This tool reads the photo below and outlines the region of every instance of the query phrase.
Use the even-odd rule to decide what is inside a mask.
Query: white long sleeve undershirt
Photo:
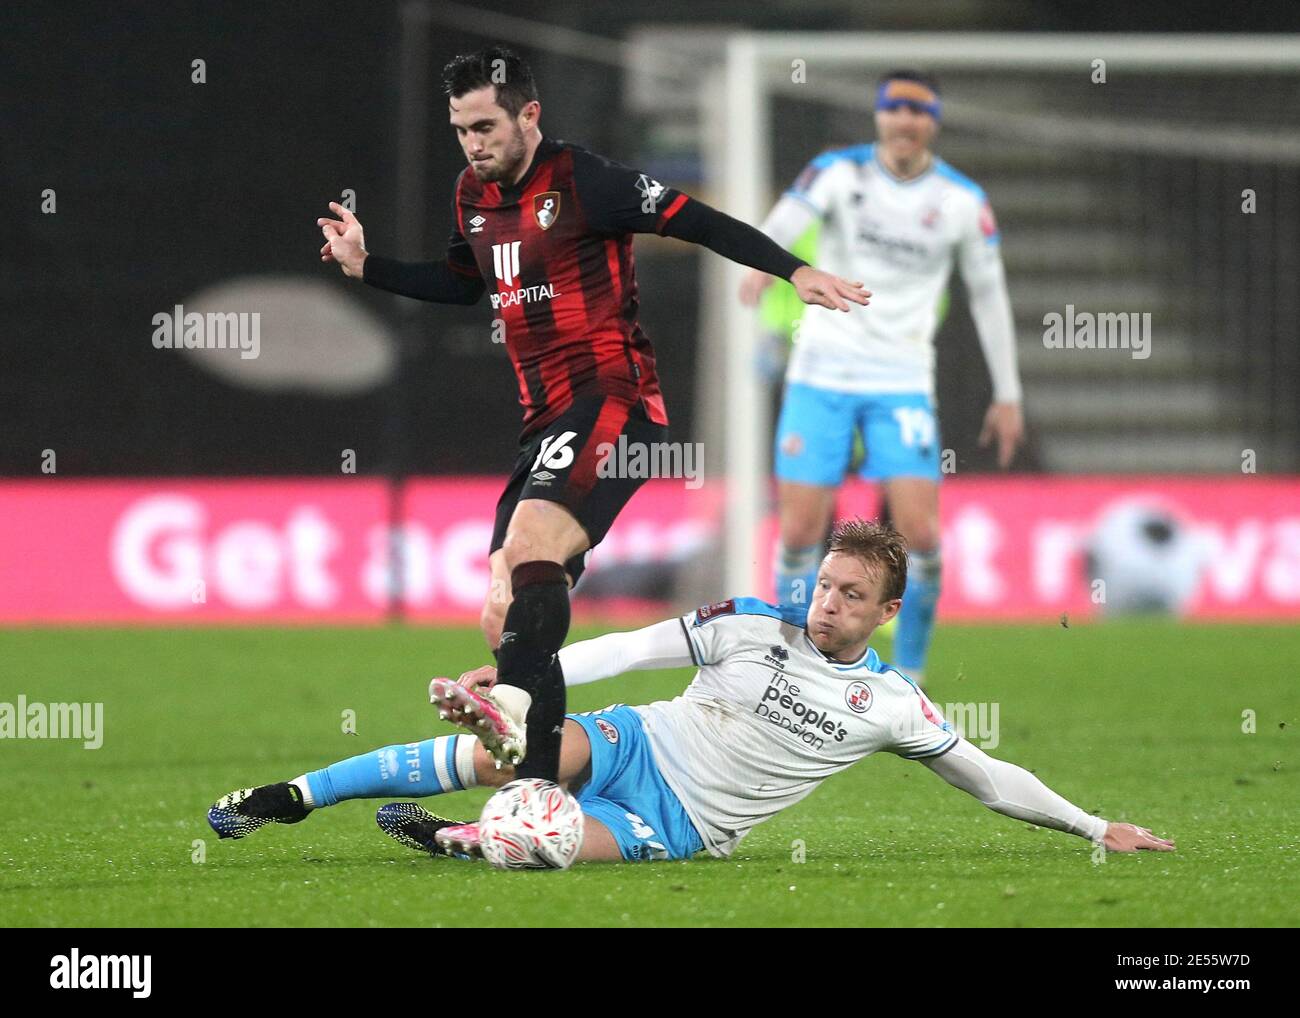
[[[1013,818],[1098,841],[1104,837],[1108,824],[1104,819],[1092,816],[1054,792],[1028,771],[1016,765],[990,757],[965,739],[961,739],[952,748],[937,758],[921,760],[925,765],[949,783],[971,794],[992,810]]]
[[[686,636],[679,619],[673,618],[633,632],[613,633],[566,646],[558,652],[566,686],[576,686],[634,670],[687,667],[694,663]]]
[[[807,202],[799,200],[788,195],[783,195],[777,202],[761,225],[760,230],[782,247],[789,249],[820,216]]]
[[[1021,398],[1013,315],[1001,257],[981,262],[977,269],[968,259],[961,262],[961,271],[967,290],[969,307],[992,382],[994,402],[1019,403]]]

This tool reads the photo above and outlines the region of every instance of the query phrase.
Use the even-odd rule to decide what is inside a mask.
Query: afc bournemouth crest
[[[855,681],[846,688],[845,695],[847,705],[856,713],[860,714],[864,713],[870,708],[873,698],[872,690],[865,682]]]
[[[544,230],[549,230],[556,220],[560,211],[561,195],[556,191],[549,191],[534,196],[534,213],[539,226]]]

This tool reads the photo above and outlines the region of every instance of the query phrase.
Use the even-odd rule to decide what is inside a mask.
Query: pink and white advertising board
[[[333,480],[40,480],[0,482],[0,623],[311,623],[380,622],[389,610],[390,498],[383,480],[344,478]],[[1162,507],[1195,535],[1205,560],[1188,611],[1193,618],[1300,620],[1300,478],[1062,478],[1017,476],[949,479],[942,488],[944,583],[939,614],[949,620],[1051,620],[1063,613],[1082,620],[1098,610],[1082,566],[1083,547],[1104,513],[1133,500]],[[490,584],[486,556],[501,478],[422,478],[408,483],[402,508],[407,615],[417,621],[473,621]],[[648,481],[592,558],[591,574],[628,579],[622,594],[637,599],[636,578],[656,563],[667,570],[703,554],[716,556],[724,493],[717,484],[690,491],[677,481]],[[876,494],[864,485],[846,490],[841,510],[874,514]],[[767,564],[776,524],[771,520],[755,561]]]

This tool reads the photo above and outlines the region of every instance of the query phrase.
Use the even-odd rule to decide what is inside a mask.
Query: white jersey
[[[996,400],[1016,401],[1020,396],[1014,345],[1014,330],[1001,260],[998,228],[983,190],[936,156],[929,171],[909,180],[897,180],[876,157],[874,145],[861,145],[822,153],[805,168],[762,227],[782,246],[790,247],[814,219],[822,220],[816,267],[845,278],[863,282],[872,293],[869,307],[850,306],[848,314],[814,305],[805,309],[787,371],[788,380],[831,390],[856,393],[925,393],[933,396],[934,344],[942,297],[956,259],[970,294],[972,311],[993,379]]]
[[[912,759],[936,756],[955,746],[958,736],[916,685],[868,649],[860,660],[849,664],[831,661],[817,649],[804,631],[805,608],[774,607],[755,598],[738,598],[699,609],[680,618],[698,673],[678,698],[637,708],[659,770],[682,804],[709,852],[728,856],[751,828],[807,796],[821,781],[882,749]]]

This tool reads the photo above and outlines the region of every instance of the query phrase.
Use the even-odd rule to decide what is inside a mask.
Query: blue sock
[[[782,541],[778,546],[776,557],[775,577],[776,597],[779,604],[808,607],[811,602],[818,572],[823,555],[823,546],[819,544],[803,548],[787,548]]]
[[[898,618],[893,647],[893,663],[906,674],[910,669],[923,670],[932,635],[936,604],[939,596],[941,563],[938,550],[926,552],[913,552],[909,554],[907,586]]]
[[[295,782],[301,788],[305,783],[304,798],[308,806],[315,808],[353,799],[397,796],[421,797],[459,790],[476,785],[472,759],[474,736],[453,735],[400,745],[393,745],[359,755],[306,774]]]

